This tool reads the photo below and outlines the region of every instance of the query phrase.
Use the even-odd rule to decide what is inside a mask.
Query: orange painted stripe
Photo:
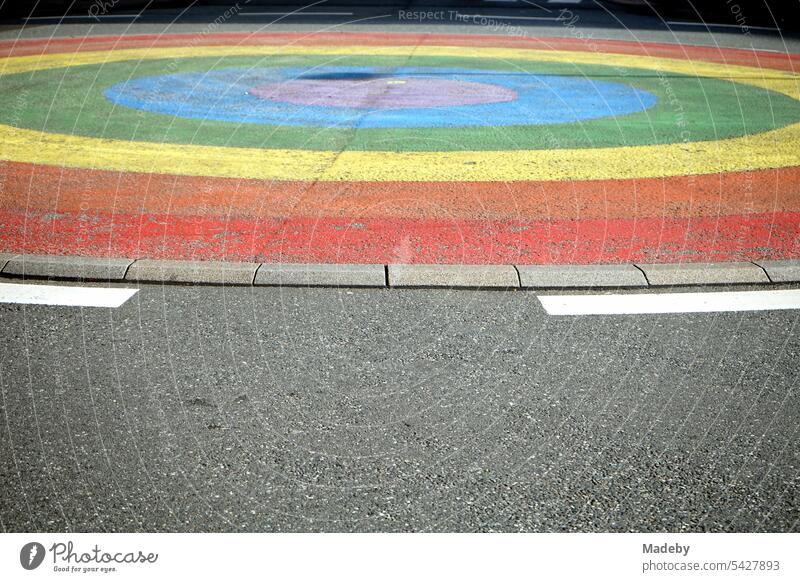
[[[205,34],[132,35],[122,37],[105,36],[63,39],[31,39],[0,42],[0,57],[88,51],[137,48],[234,44],[238,46],[299,44],[336,46],[353,44],[383,46],[408,46],[417,45],[442,46],[463,44],[478,47],[520,48],[546,50],[578,50],[704,61],[796,72],[800,70],[800,55],[738,49],[658,43],[646,43],[612,40],[596,40],[550,37],[524,38],[503,36],[388,33],[217,33]]]
[[[517,182],[382,182],[284,182],[98,171],[18,163],[1,164],[0,209],[33,209],[52,212],[108,211],[138,213],[281,218],[287,216],[311,216],[420,219],[497,219],[510,220],[690,217],[800,211],[800,167],[764,171],[628,180]]]

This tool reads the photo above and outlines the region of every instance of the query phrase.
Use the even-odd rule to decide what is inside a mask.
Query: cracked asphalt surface
[[[798,429],[800,418],[798,312],[594,317],[547,317],[533,293],[430,290],[366,290],[193,287],[151,285],[116,310],[0,305],[0,406],[0,522],[5,531],[790,531],[798,530]]]

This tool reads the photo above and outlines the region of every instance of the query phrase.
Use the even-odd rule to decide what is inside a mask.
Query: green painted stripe
[[[269,57],[238,57],[122,62],[39,71],[2,77],[2,93],[15,96],[13,103],[0,111],[0,123],[49,132],[127,140],[224,146],[346,150],[433,151],[582,148],[661,144],[722,139],[763,132],[800,121],[800,102],[775,92],[723,80],[660,73],[649,70],[570,64],[464,58],[404,57],[365,57],[273,56]],[[333,66],[430,67],[459,67],[563,75],[573,75],[625,83],[655,94],[660,102],[652,109],[620,118],[607,118],[556,125],[459,128],[336,129],[257,125],[185,119],[114,106],[101,93],[107,87],[131,78],[219,68],[280,66],[311,67],[321,65]]]

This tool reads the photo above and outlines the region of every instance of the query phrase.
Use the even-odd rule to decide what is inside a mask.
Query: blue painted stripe
[[[272,125],[359,128],[500,126],[561,124],[612,116],[626,115],[648,109],[657,103],[656,95],[624,84],[588,78],[469,69],[433,68],[322,67],[313,69],[285,68],[218,69],[209,71],[145,77],[129,80],[106,89],[105,96],[118,105],[183,118]],[[342,107],[302,105],[261,99],[248,93],[251,88],[311,74],[316,78],[323,73],[334,78],[361,75],[383,75],[395,77],[427,77],[499,85],[517,91],[517,100],[499,103],[404,109],[361,109]]]

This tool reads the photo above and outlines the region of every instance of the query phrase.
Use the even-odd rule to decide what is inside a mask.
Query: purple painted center
[[[300,79],[262,85],[252,88],[249,93],[262,99],[302,105],[373,109],[396,109],[485,104],[511,101],[517,98],[517,91],[496,85],[454,80],[419,77],[381,77],[368,79]]]

